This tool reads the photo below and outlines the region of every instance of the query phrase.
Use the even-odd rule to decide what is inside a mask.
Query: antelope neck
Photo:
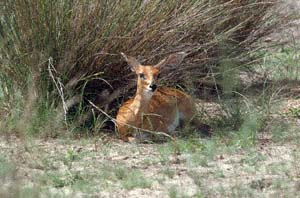
[[[138,86],[135,97],[134,98],[134,102],[133,100],[132,106],[134,110],[134,114],[137,115],[143,113],[147,113],[148,109],[148,105],[152,97],[151,93],[147,93],[139,86]]]

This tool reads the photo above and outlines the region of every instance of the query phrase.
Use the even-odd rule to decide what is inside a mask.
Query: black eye
[[[145,79],[145,75],[142,73],[139,74],[139,75],[141,79]]]

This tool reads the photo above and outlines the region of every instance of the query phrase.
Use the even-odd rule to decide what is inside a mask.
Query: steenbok
[[[120,138],[126,141],[132,140],[139,141],[149,141],[154,140],[155,134],[162,134],[160,132],[167,134],[171,136],[175,135],[175,130],[181,122],[194,124],[199,128],[210,134],[210,130],[208,126],[196,120],[196,114],[197,114],[195,105],[191,97],[187,94],[177,89],[165,87],[158,87],[156,84],[156,80],[159,73],[160,69],[166,65],[179,65],[187,54],[181,51],[180,53],[172,54],[155,65],[142,65],[134,58],[121,53],[122,55],[130,66],[132,71],[136,73],[137,77],[137,90],[134,98],[128,100],[121,106],[117,114],[116,121],[117,126]]]

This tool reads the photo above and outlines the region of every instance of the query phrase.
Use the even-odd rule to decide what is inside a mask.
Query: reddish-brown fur
[[[137,89],[135,97],[125,102],[118,111],[116,119],[119,135],[124,141],[128,141],[128,137],[135,136],[136,138],[137,128],[143,129],[147,131],[160,132],[164,132],[170,135],[172,135],[179,123],[179,119],[183,121],[190,121],[194,118],[196,109],[191,97],[187,94],[179,90],[173,88],[163,87],[156,88],[155,82],[160,68],[168,64],[179,64],[183,59],[185,55],[184,53],[180,53],[171,55],[156,65],[152,66],[142,66],[134,57],[127,57],[126,55],[122,54],[134,72],[138,75],[137,84]],[[148,132],[148,135],[142,135],[138,137],[144,140],[150,137]],[[147,134],[147,132],[143,132],[143,134]],[[154,84],[154,90],[152,89]]]

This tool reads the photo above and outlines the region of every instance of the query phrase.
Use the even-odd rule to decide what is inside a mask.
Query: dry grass
[[[6,93],[18,92],[25,102],[24,117],[30,117],[35,108],[38,99],[45,102],[47,107],[62,112],[62,103],[58,92],[48,71],[48,60],[52,58],[54,68],[53,75],[56,81],[62,82],[65,103],[68,110],[75,104],[80,104],[75,111],[81,115],[86,113],[84,99],[89,99],[102,108],[106,107],[109,113],[113,115],[121,102],[131,94],[134,86],[133,76],[120,56],[120,51],[135,56],[143,62],[153,63],[173,52],[184,51],[189,54],[185,62],[182,66],[163,71],[161,79],[163,83],[178,85],[192,89],[197,87],[204,82],[213,81],[212,74],[218,74],[222,63],[221,59],[225,57],[234,62],[226,69],[233,70],[254,60],[250,56],[251,52],[257,49],[256,41],[272,32],[279,23],[284,24],[283,20],[273,8],[280,2],[276,0],[270,1],[261,0],[249,1],[202,0],[166,1],[156,0],[146,1],[142,0],[134,1],[49,1],[39,0],[27,1],[16,0],[1,2],[0,27],[0,55],[0,71],[1,86],[5,89],[5,100],[9,103],[14,103],[14,96]],[[82,124],[88,115],[82,115]],[[220,75],[216,80],[229,77]],[[289,20],[289,17],[283,19]]]

